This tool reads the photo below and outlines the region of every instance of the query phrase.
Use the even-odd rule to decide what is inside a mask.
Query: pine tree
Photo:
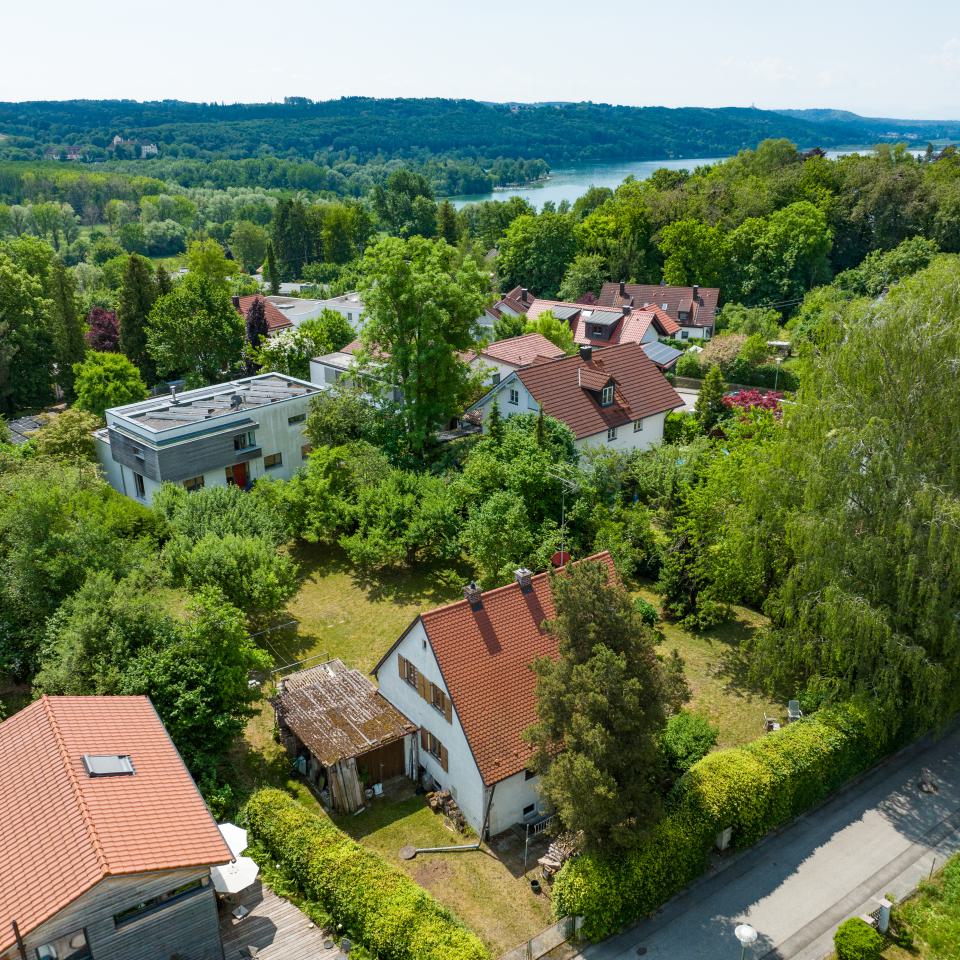
[[[270,288],[271,295],[278,295],[280,291],[280,280],[276,266],[274,250],[272,242],[268,242],[266,256],[267,278]]]
[[[726,389],[726,384],[719,367],[715,365],[710,368],[702,384],[701,389],[695,405],[695,412],[702,430],[706,433],[713,429],[715,425],[727,415],[727,409],[723,403],[723,399]]]
[[[57,381],[67,400],[72,400],[74,383],[73,364],[82,361],[86,348],[83,322],[78,307],[75,282],[60,258],[53,261],[47,282],[47,297],[50,302],[50,327],[55,341],[55,357],[57,368]]]
[[[155,366],[147,352],[146,329],[146,320],[158,296],[157,284],[149,261],[137,255],[131,255],[128,260],[121,288],[117,313],[120,326],[120,350],[137,366],[148,385],[156,382]]]
[[[172,282],[168,273],[161,264],[157,264],[155,279],[157,294],[158,298],[172,291]]]
[[[444,200],[437,206],[436,227],[437,236],[452,245],[457,245],[459,234],[456,212],[450,201]]]
[[[492,444],[499,447],[503,438],[503,424],[502,415],[499,407],[499,403],[494,400],[486,419],[486,434]]]

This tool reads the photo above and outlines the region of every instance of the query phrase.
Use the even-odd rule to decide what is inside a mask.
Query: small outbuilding
[[[291,674],[281,680],[277,696],[272,699],[281,736],[287,749],[295,758],[300,771],[322,792],[326,791],[332,809],[346,813],[352,812],[365,805],[365,789],[372,789],[395,777],[408,775],[408,759],[412,754],[416,725],[382,696],[374,684],[363,674],[335,659],[314,667]]]

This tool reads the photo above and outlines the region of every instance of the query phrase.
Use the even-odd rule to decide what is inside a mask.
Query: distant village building
[[[158,146],[155,142],[130,139],[124,139],[121,135],[117,134],[112,139],[109,149],[115,151],[119,148],[128,149],[139,159],[145,159],[159,155],[159,150]]]
[[[276,373],[264,374],[155,398],[106,410],[106,427],[94,432],[97,455],[107,481],[118,491],[149,505],[163,482],[180,484],[190,491],[210,486],[235,485],[246,490],[260,475],[288,480],[303,464],[310,449],[303,432],[311,398],[321,392],[317,385]]]
[[[0,724],[0,852],[0,960],[153,960],[176,957],[192,960],[223,960],[216,901],[209,868],[231,862],[233,856],[150,701],[144,696],[43,697]]]
[[[643,344],[624,343],[597,350],[589,346],[580,347],[578,354],[516,370],[494,387],[467,412],[481,416],[485,425],[493,404],[497,405],[502,417],[542,412],[566,424],[572,430],[578,449],[601,445],[625,452],[646,449],[662,441],[666,412],[684,407],[684,402],[646,353]]]

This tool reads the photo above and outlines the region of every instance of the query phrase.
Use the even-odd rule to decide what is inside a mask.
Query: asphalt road
[[[820,960],[831,952],[833,931],[847,917],[872,912],[883,894],[905,895],[938,864],[960,848],[960,728],[952,728],[941,740],[918,742],[831,799],[828,803],[755,847],[728,860],[659,911],[655,917],[607,941],[586,947],[576,956],[582,960],[625,960],[643,956],[650,960],[737,960],[741,951],[732,931],[738,923],[749,922],[760,934],[756,945],[746,953],[750,959]],[[921,768],[929,768],[939,789],[936,794],[926,794],[916,787]]]

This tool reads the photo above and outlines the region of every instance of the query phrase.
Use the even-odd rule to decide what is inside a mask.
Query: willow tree
[[[960,353],[960,261],[944,257],[876,302],[860,301],[850,307],[835,346],[810,361],[796,405],[786,416],[780,441],[768,449],[769,459],[759,467],[752,497],[757,513],[782,532],[782,550],[775,564],[775,586],[766,604],[775,626],[755,642],[754,672],[784,690],[804,690],[817,702],[865,694],[878,709],[885,732],[938,723],[960,707],[960,442],[960,394],[956,384]]]

